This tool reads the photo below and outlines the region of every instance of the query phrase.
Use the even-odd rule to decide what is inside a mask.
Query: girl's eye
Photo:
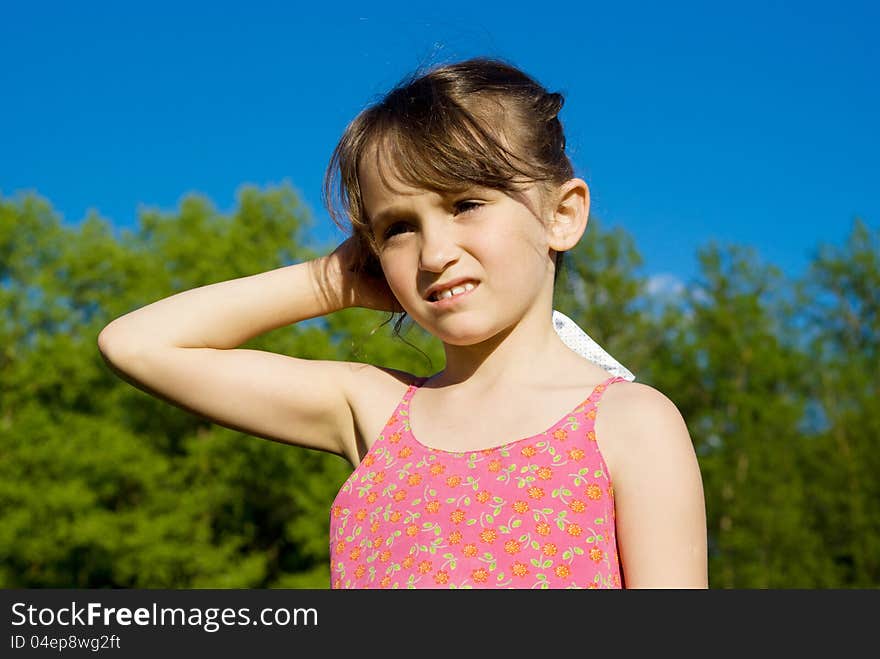
[[[396,222],[387,227],[383,234],[383,240],[388,240],[398,233],[401,230],[405,230],[412,227],[408,222]],[[454,209],[457,214],[468,213],[477,209],[483,205],[482,203],[473,201],[462,201],[455,204]]]
[[[473,201],[460,201],[455,206],[455,210],[461,213],[469,212],[478,208],[483,205],[481,203]]]
[[[383,237],[386,240],[396,234],[398,228],[405,228],[409,226],[407,223],[401,222],[396,222],[389,226],[384,232]]]

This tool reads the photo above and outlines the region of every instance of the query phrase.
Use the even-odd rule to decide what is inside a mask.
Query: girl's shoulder
[[[385,394],[394,397],[399,393],[401,397],[411,385],[419,384],[424,378],[402,370],[365,363],[349,362],[351,377],[349,386],[353,388],[353,393],[365,395],[378,394]]]
[[[681,462],[681,458],[689,459],[693,454],[693,444],[685,421],[675,403],[661,391],[649,385],[628,381],[614,383],[604,391],[596,421],[596,433],[612,473],[617,472],[618,480],[628,473],[638,473],[645,469],[652,469],[661,461]]]
[[[678,421],[684,422],[676,404],[661,391],[649,385],[633,381],[619,381],[608,387],[603,394],[602,407],[604,415],[612,417],[616,425],[631,431],[639,431]]]
[[[668,412],[673,408],[677,409],[674,403],[661,391],[649,385],[634,381],[627,381],[617,380],[607,387],[602,398],[603,409],[607,407],[612,407],[617,411],[631,414],[640,412],[646,409],[656,410],[666,408]]]

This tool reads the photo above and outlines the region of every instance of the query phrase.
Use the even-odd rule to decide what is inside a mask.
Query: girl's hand
[[[367,262],[359,263],[358,255],[368,253],[365,247],[361,247],[356,236],[352,236],[339,245],[329,256],[341,275],[342,295],[348,306],[355,306],[382,311],[404,312],[404,310],[389,287],[377,259],[371,256]]]

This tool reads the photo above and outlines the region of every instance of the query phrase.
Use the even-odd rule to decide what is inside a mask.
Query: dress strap
[[[420,377],[417,377],[413,383],[408,388],[404,396],[404,401],[409,401],[415,393],[417,389],[421,387],[424,383],[424,382],[428,380],[430,376],[424,376]]]
[[[594,405],[597,404],[608,387],[617,382],[626,382],[630,380],[624,376],[615,375],[610,377],[595,387],[589,399]]]

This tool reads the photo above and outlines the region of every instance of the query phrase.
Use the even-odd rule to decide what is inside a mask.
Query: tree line
[[[64,226],[48,201],[33,193],[0,199],[0,578],[1,587],[232,588],[329,588],[328,508],[351,467],[336,456],[270,442],[219,426],[138,390],[112,373],[97,350],[97,334],[114,318],[179,291],[315,258],[336,246],[313,240],[314,221],[290,185],[263,190],[243,186],[235,210],[224,216],[204,197],[190,194],[173,213],[142,210],[136,228],[115,233],[113,225],[93,212],[77,227]],[[699,275],[674,290],[657,290],[650,278],[638,274],[642,261],[634,239],[622,229],[609,230],[593,217],[582,240],[567,256],[554,303],[643,381],[665,393],[681,410],[698,454],[706,492],[711,588],[863,588],[880,586],[880,409],[878,405],[880,232],[856,218],[844,245],[818,245],[803,277],[791,280],[747,246],[710,244],[698,250]],[[403,340],[393,337],[387,314],[363,309],[350,309],[268,333],[242,346],[308,358],[364,361],[427,375],[443,367],[442,345],[414,324],[404,324]]]

